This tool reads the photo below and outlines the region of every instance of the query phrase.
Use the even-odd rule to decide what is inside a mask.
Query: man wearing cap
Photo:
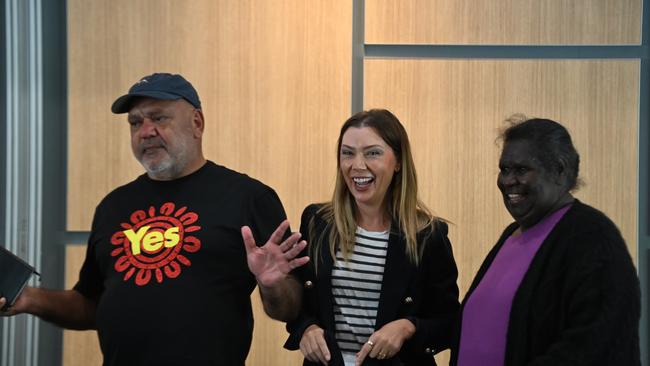
[[[105,365],[243,365],[250,347],[253,323],[250,296],[257,282],[268,314],[277,319],[288,321],[299,307],[299,285],[288,273],[309,259],[295,257],[305,246],[299,234],[283,235],[289,226],[280,200],[272,189],[256,180],[206,160],[201,152],[204,119],[198,94],[189,82],[179,75],[157,73],[141,79],[112,104],[113,113],[128,113],[133,154],[147,172],[133,181],[110,192],[96,208],[84,263],[77,283],[72,290],[61,291],[27,288],[4,315],[30,313],[69,329],[97,329]],[[270,238],[266,244],[258,247],[253,238]],[[0,298],[0,309],[6,300]]]

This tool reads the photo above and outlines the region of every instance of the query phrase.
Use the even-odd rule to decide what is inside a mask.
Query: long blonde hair
[[[323,244],[325,232],[329,232],[329,253],[334,259],[336,248],[340,249],[346,262],[353,251],[357,226],[355,217],[356,211],[356,203],[349,190],[342,175],[340,167],[340,153],[343,135],[351,127],[359,128],[364,127],[372,128],[386,143],[392,149],[401,168],[394,175],[387,192],[388,204],[387,209],[392,221],[399,223],[399,228],[391,228],[391,232],[402,232],[406,241],[406,253],[409,259],[415,264],[419,264],[423,248],[417,243],[417,233],[426,227],[431,226],[431,234],[434,229],[433,223],[436,219],[418,196],[417,181],[417,176],[406,131],[397,118],[390,111],[383,109],[372,109],[367,111],[359,112],[348,119],[341,128],[337,145],[337,170],[335,188],[331,202],[324,203],[317,213],[325,222],[328,230],[324,230],[319,237],[315,237],[314,220],[309,223],[309,239],[312,244],[310,252],[316,267],[318,263],[318,255]]]

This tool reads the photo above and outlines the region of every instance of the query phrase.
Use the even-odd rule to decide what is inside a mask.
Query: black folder
[[[7,300],[6,306],[1,310],[6,310],[7,307],[13,305],[18,296],[26,285],[32,274],[38,274],[33,267],[0,245],[0,297],[5,297]]]

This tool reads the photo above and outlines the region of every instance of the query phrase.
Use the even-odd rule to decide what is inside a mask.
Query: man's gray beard
[[[171,180],[179,178],[188,163],[190,153],[190,149],[188,147],[188,141],[182,138],[178,143],[178,147],[173,154],[168,150],[166,144],[165,147],[167,154],[167,158],[162,160],[161,162],[156,165],[152,165],[151,163],[147,163],[144,158],[139,159],[140,163],[145,169],[150,177],[156,180]]]
[[[145,169],[150,177],[157,180],[171,180],[177,178],[181,171],[180,166],[181,164],[178,163],[178,159],[173,159],[169,158],[159,163],[154,165],[143,160],[140,161],[141,164]]]

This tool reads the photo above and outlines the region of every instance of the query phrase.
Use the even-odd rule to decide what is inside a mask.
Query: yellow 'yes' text
[[[137,230],[137,232],[132,229],[125,230],[124,233],[130,242],[133,255],[137,255],[140,254],[142,249],[148,252],[157,252],[163,245],[167,248],[173,247],[179,243],[180,239],[178,226],[169,228],[163,232],[159,231],[155,231],[149,232],[150,226],[144,226]]]

